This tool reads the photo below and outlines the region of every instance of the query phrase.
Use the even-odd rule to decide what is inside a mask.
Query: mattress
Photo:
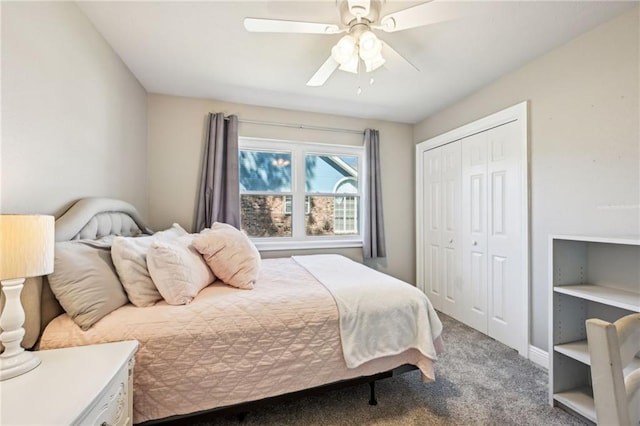
[[[189,305],[171,306],[163,302],[143,308],[126,305],[106,316],[87,331],[83,331],[65,314],[54,319],[46,328],[41,339],[40,350],[134,339],[140,342],[134,372],[134,423],[191,413],[265,398],[356,377],[375,374],[405,364],[419,366],[425,381],[434,380],[433,361],[413,348],[396,355],[375,359],[353,369],[347,369],[340,341],[338,310],[332,296],[324,286],[291,258],[263,260],[259,278],[254,290],[236,289],[217,282],[202,290]]]

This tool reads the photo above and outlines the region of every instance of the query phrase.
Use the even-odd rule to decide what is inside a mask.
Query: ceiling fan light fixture
[[[352,61],[353,56],[357,56],[356,47],[356,39],[350,35],[346,35],[340,39],[336,45],[332,48],[331,53],[334,60],[340,64],[343,65],[351,61]]]
[[[369,30],[364,32],[360,36],[358,46],[358,51],[359,55],[364,61],[371,60],[375,58],[381,57],[382,43],[372,31]]]
[[[354,50],[354,52],[350,59],[344,63],[340,64],[339,69],[343,70],[344,71],[356,74],[358,73],[359,60],[358,55]]]
[[[386,61],[379,52],[374,58],[364,60],[366,73],[367,72],[371,72],[381,67]]]

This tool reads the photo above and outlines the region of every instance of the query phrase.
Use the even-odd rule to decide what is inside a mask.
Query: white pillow
[[[187,304],[204,288],[214,281],[215,277],[201,256],[191,244],[194,237],[190,235],[181,237],[171,242],[154,241],[147,252],[147,264],[150,275],[159,292],[168,304],[175,305]]]
[[[111,256],[116,270],[130,301],[136,306],[141,307],[152,306],[162,298],[151,278],[147,269],[146,256],[148,249],[154,241],[169,241],[188,234],[179,224],[174,223],[171,228],[145,237],[116,237],[113,242],[111,250]]]
[[[193,241],[193,245],[202,255],[204,259],[215,275],[228,285],[243,289],[253,289],[259,273],[260,265],[260,254],[252,242],[242,232],[230,225],[216,222],[208,229],[203,230]]]

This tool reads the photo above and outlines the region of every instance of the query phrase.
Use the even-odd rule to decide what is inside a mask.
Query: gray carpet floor
[[[548,406],[548,376],[546,371],[518,355],[516,351],[442,314],[444,329],[445,350],[436,364],[436,382],[424,385],[417,370],[399,376],[379,381],[376,385],[377,406],[368,406],[369,388],[366,384],[266,407],[248,413],[242,422],[237,417],[213,418],[202,416],[188,420],[188,424],[203,426],[226,425],[477,425],[581,425],[586,424],[562,410]]]

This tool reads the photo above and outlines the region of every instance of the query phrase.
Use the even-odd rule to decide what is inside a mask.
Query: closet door
[[[423,247],[424,259],[423,264],[424,290],[437,310],[456,318],[460,313],[459,302],[462,286],[460,249],[460,144],[455,142],[423,153],[424,189],[423,196],[424,228],[425,242]]]
[[[442,173],[441,177],[442,201],[441,215],[442,220],[441,233],[441,245],[442,259],[441,263],[442,273],[441,277],[443,294],[442,309],[444,313],[453,317],[458,317],[461,311],[460,300],[463,289],[462,285],[460,241],[461,203],[461,143],[457,141],[437,149],[442,150],[441,157]]]
[[[522,345],[521,331],[523,326],[521,301],[525,299],[523,292],[527,290],[527,284],[522,282],[522,251],[521,247],[522,229],[522,197],[527,195],[521,193],[521,154],[522,144],[518,143],[518,126],[514,121],[487,131],[487,148],[488,222],[487,226],[488,234],[487,256],[488,262],[488,335],[513,348],[520,349]]]
[[[422,168],[424,177],[423,188],[423,204],[422,209],[424,213],[423,232],[424,237],[423,248],[422,275],[424,283],[423,290],[432,303],[435,309],[442,311],[443,301],[442,270],[442,220],[441,216],[442,206],[442,149],[436,149],[423,152]]]
[[[469,292],[465,293],[463,321],[472,327],[509,346],[521,350],[522,310],[523,291],[527,291],[526,283],[522,283],[521,246],[522,197],[521,190],[521,144],[517,143],[518,129],[516,122],[512,122],[491,129],[462,140],[462,147],[463,263],[463,274],[465,285]]]
[[[526,357],[529,349],[529,261],[527,145],[527,103],[521,103],[420,143],[416,149],[417,186],[416,191],[417,269],[418,285],[432,301],[435,308],[517,350]]]
[[[487,139],[487,132],[483,132],[468,137],[462,140],[462,251],[462,271],[465,289],[463,303],[463,312],[460,318],[466,324],[486,334],[488,332],[487,319],[488,292],[487,287]]]

